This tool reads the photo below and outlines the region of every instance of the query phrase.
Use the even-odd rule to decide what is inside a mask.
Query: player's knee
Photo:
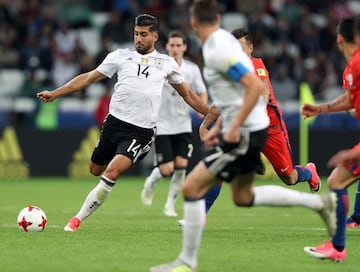
[[[233,197],[233,200],[234,204],[238,207],[249,207],[253,205],[253,201],[254,197],[253,194],[246,194],[248,195],[243,195],[235,197]]]
[[[103,172],[105,168],[105,166],[101,166],[97,165],[91,163],[89,167],[89,170],[92,175],[96,176],[100,176]]]
[[[184,198],[195,199],[201,199],[204,193],[203,193],[201,189],[194,186],[189,183],[184,183],[181,188]]]
[[[341,184],[342,183],[338,181],[340,180],[336,178],[334,178],[331,176],[330,176],[327,181],[328,188],[331,190],[342,189],[345,187]]]
[[[158,168],[160,168],[160,171],[163,177],[166,177],[171,176],[174,171],[174,166],[172,165],[162,165]]]

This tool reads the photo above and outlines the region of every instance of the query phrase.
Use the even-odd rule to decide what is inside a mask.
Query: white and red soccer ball
[[[17,220],[17,224],[20,229],[21,230],[25,232],[40,232],[44,230],[46,226],[47,222],[47,218],[43,210],[40,208],[36,206],[28,206],[21,210],[18,216]]]

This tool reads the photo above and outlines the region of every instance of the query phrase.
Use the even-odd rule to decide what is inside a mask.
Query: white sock
[[[165,206],[166,209],[175,209],[175,204],[178,197],[181,191],[181,186],[185,179],[186,171],[185,169],[176,169],[173,174],[170,183],[168,195],[167,200]]]
[[[205,215],[205,199],[194,201],[185,201],[184,206],[184,220],[185,222],[183,228],[183,239],[182,250],[179,256],[179,258],[192,267],[197,267],[197,255],[201,240],[204,225]]]
[[[111,191],[113,186],[115,185],[115,181],[110,180],[106,177],[102,176],[100,181],[96,187],[89,193],[77,215],[74,215],[82,221],[83,220],[94,212],[107,198]]]
[[[144,187],[151,187],[155,186],[155,185],[159,180],[163,178],[163,176],[160,171],[160,169],[159,167],[155,167],[152,171],[150,175],[146,178],[145,182]]]
[[[323,203],[320,196],[321,195],[302,192],[274,185],[268,185],[264,186],[254,186],[254,192],[255,196],[254,199],[253,206],[302,206],[310,208],[315,210],[319,210],[323,208]]]

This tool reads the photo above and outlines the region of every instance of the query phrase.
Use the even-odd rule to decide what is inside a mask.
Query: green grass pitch
[[[114,188],[108,200],[90,217],[84,221],[78,232],[74,233],[64,232],[63,228],[69,218],[77,212],[87,194],[98,182],[97,177],[86,180],[72,180],[64,178],[49,178],[22,180],[0,181],[0,271],[7,272],[25,271],[38,272],[65,272],[89,272],[102,271],[135,272],[148,271],[149,267],[165,262],[172,261],[180,251],[181,243],[181,229],[177,224],[177,219],[164,217],[161,212],[167,194],[168,180],[161,181],[156,188],[153,206],[145,207],[141,204],[140,195],[144,177],[123,177]],[[317,213],[305,208],[237,208],[232,204],[228,185],[225,184],[218,200],[209,214],[199,253],[199,272],[265,271],[270,272],[287,271],[306,272],[359,271],[360,229],[348,229],[347,234],[347,259],[341,263],[336,263],[314,259],[303,252],[303,246],[317,245],[328,239],[325,228]],[[27,205],[37,205],[44,209],[48,218],[47,230],[41,233],[24,233],[17,228],[16,221],[18,212]],[[279,180],[260,180],[255,185],[270,184],[281,184]],[[349,189],[350,203],[350,210],[352,212],[355,184]],[[307,184],[301,184],[291,188],[308,191]],[[182,199],[176,207],[182,217]],[[322,192],[327,190],[324,180]]]

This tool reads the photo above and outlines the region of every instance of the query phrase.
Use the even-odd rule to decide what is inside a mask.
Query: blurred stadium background
[[[107,0],[101,1],[79,0],[0,0],[0,179],[36,176],[58,176],[87,177],[88,161],[98,135],[97,107],[111,90],[113,79],[93,85],[75,95],[63,98],[51,104],[39,104],[34,95],[41,89],[52,89],[63,84],[79,73],[95,68],[109,51],[119,47],[132,47],[133,20],[138,13],[149,13],[159,17],[161,29],[157,49],[163,53],[168,31],[178,29],[186,34],[188,45],[187,57],[202,66],[200,45],[189,27],[188,8],[191,1],[185,0],[164,1],[160,0],[137,1],[133,0]],[[263,58],[269,71],[276,96],[283,110],[293,148],[295,163],[299,161],[299,87],[302,82],[307,84],[318,102],[332,99],[342,92],[342,73],[345,63],[336,46],[336,26],[340,19],[346,16],[360,14],[360,2],[356,0],[302,0],[230,0],[221,2],[222,24],[228,31],[241,26],[248,27],[255,37],[255,55]],[[337,149],[351,147],[359,138],[358,121],[345,113],[320,116],[310,125],[309,142],[309,159],[317,163],[321,176],[329,173],[325,162]],[[130,170],[129,174],[139,175],[146,174],[153,163],[151,154],[146,160]],[[200,152],[196,152],[190,167],[198,160]],[[195,133],[199,121],[194,115]],[[198,139],[195,144],[200,148]]]

